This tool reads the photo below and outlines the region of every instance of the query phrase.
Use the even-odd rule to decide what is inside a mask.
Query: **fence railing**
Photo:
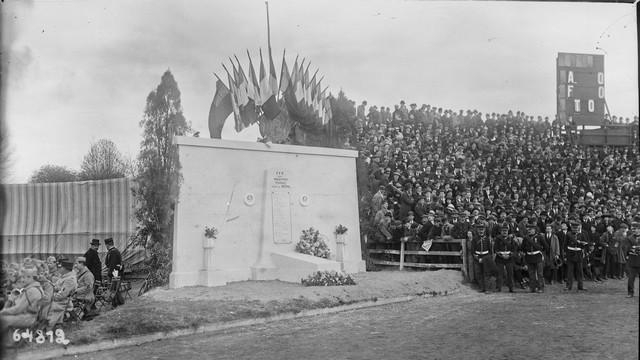
[[[372,264],[386,266],[398,266],[401,271],[406,267],[416,268],[437,269],[460,269],[465,279],[468,279],[468,264],[466,245],[466,239],[444,239],[441,238],[433,240],[430,251],[420,250],[415,250],[420,248],[423,242],[418,241],[375,243],[368,250],[369,257]]]

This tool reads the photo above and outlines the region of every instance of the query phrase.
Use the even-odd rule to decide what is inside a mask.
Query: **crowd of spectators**
[[[416,235],[421,241],[451,234],[453,238],[465,238],[479,216],[487,219],[490,234],[497,235],[500,223],[507,225],[510,233],[521,238],[527,234],[527,224],[535,224],[536,233],[544,233],[546,224],[551,224],[555,233],[572,217],[579,217],[584,229],[595,237],[605,233],[609,224],[615,232],[627,226],[640,208],[640,156],[637,136],[632,146],[611,147],[578,145],[571,130],[556,119],[536,117],[520,112],[483,114],[477,111],[455,111],[424,105],[411,104],[408,108],[403,101],[392,110],[388,107],[368,107],[365,101],[357,107],[354,129],[360,155],[368,169],[368,186],[372,195],[368,215],[371,227],[369,238],[371,243],[399,242],[408,229],[420,229]],[[631,126],[639,126],[636,115]]]
[[[3,294],[0,314],[3,324],[3,331],[7,328],[27,328],[40,325],[44,328],[52,328],[63,323],[65,316],[77,306],[81,307],[84,313],[89,313],[94,306],[94,287],[95,283],[93,275],[86,267],[86,259],[81,257],[71,260],[65,258],[57,259],[53,255],[44,260],[26,257],[19,263],[2,263]]]

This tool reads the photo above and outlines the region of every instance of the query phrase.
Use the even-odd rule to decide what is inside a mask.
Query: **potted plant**
[[[346,241],[346,233],[349,229],[347,227],[341,224],[339,224],[335,229],[336,238],[336,242],[344,244]]]
[[[213,226],[205,226],[204,235],[203,247],[206,248],[213,248],[214,242],[214,241],[217,237],[218,233],[218,229]]]

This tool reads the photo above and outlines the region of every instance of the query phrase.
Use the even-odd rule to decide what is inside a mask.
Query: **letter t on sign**
[[[580,99],[574,99],[574,108],[575,112],[580,112]]]

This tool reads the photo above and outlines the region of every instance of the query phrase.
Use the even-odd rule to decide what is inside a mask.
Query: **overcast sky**
[[[296,0],[270,0],[272,50],[278,73],[284,48],[287,52],[287,62],[291,68],[296,54],[309,59],[334,94],[341,89],[354,101],[368,100],[370,105],[392,106],[401,100],[454,109],[476,109],[482,112],[524,111],[528,114],[554,117],[556,110],[556,56],[558,52],[605,54],[606,100],[613,114],[631,117],[638,114],[637,51],[635,6],[628,4],[504,2],[361,0],[304,1]],[[6,0],[2,5],[4,116],[10,138],[10,165],[6,180],[11,183],[26,182],[32,173],[44,164],[63,165],[77,170],[91,143],[103,138],[112,139],[124,155],[136,157],[142,133],[139,126],[148,93],[158,85],[163,72],[170,68],[181,90],[184,115],[201,134],[208,137],[207,116],[215,88],[214,73],[225,73],[220,64],[235,53],[245,63],[247,48],[257,58],[259,48],[267,49],[265,3],[261,0],[212,1],[126,0],[97,1],[75,0],[40,1]],[[259,133],[253,128],[236,135],[230,116],[221,137],[254,141]]]

